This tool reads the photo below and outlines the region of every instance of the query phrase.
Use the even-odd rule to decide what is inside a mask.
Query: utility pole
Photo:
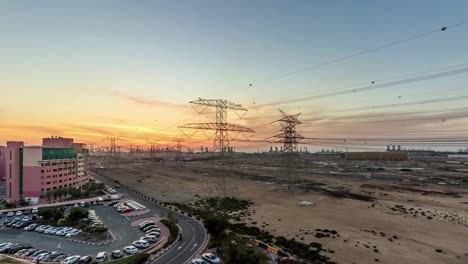
[[[203,110],[199,111],[194,107],[196,111],[200,114],[205,111],[209,107],[214,107],[216,110],[216,121],[207,123],[190,123],[182,125],[178,127],[188,138],[192,137],[197,131],[201,131],[206,135],[204,131],[210,130],[215,131],[213,145],[213,152],[219,152],[220,154],[222,180],[217,189],[218,196],[226,197],[228,193],[227,186],[227,177],[225,171],[225,153],[230,145],[230,142],[234,140],[241,133],[247,140],[253,135],[254,131],[249,128],[233,124],[227,122],[227,116],[228,110],[233,110],[239,118],[243,117],[248,110],[241,105],[222,99],[204,99],[200,98],[197,100],[189,102],[193,105],[197,105],[204,106]],[[195,130],[191,135],[187,135],[182,129],[188,129]],[[243,111],[244,115],[239,115],[236,111]],[[252,134],[248,138],[246,134]]]

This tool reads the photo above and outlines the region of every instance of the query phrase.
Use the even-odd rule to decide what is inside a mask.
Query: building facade
[[[24,146],[23,142],[11,141],[7,142],[7,146],[0,148],[0,179],[4,178],[6,185],[6,195],[5,200],[10,203],[16,203],[22,200],[37,203],[44,199],[47,193],[62,188],[79,188],[89,182],[88,151],[83,144],[73,143],[73,139],[57,137],[44,138],[42,146]]]

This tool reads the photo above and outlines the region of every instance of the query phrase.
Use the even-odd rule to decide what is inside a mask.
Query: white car
[[[29,225],[22,230],[28,231],[31,231],[35,229],[38,225],[39,224],[31,224]]]
[[[156,227],[155,227],[153,228],[152,228],[146,231],[146,233],[156,232],[160,233],[161,232],[160,228]]]
[[[137,226],[140,228],[141,228],[147,224],[153,221],[145,220],[147,221],[144,221]]]
[[[137,240],[139,241],[135,241],[131,244],[134,244],[132,245],[138,248],[145,248],[149,247],[149,242],[145,240]]]
[[[202,259],[195,259],[190,263],[195,264],[209,264],[206,260]]]
[[[42,253],[33,258],[33,260],[41,260],[50,254],[51,253],[46,252],[44,253]]]
[[[105,252],[99,252],[96,256],[95,261],[98,262],[105,262],[107,259],[107,253]]]
[[[154,237],[158,238],[160,237],[160,233],[158,232],[151,232],[149,233],[148,233],[144,236],[156,236]]]
[[[38,212],[38,208],[32,208],[31,214],[32,213],[33,214],[37,214]]]
[[[26,222],[30,221],[30,218],[28,216],[24,216],[22,219],[22,221]]]
[[[66,234],[66,237],[72,237],[77,235],[81,233],[81,230],[76,230],[72,231]]]
[[[124,248],[124,252],[129,255],[135,254],[139,251],[138,250],[136,247],[132,246],[128,246]]]
[[[14,212],[11,212],[11,211],[7,213],[8,218],[9,217],[14,216]]]
[[[21,216],[23,214],[22,211],[18,211],[14,214],[17,216]]]
[[[156,240],[158,240],[156,236],[148,235],[143,236],[145,237],[140,238],[140,240],[149,241],[147,242],[153,243],[158,241]]]
[[[78,255],[73,255],[75,256],[71,256],[64,259],[63,262],[65,264],[73,264],[77,263],[80,259],[80,256]]]
[[[203,258],[207,260],[211,263],[216,264],[220,264],[221,262],[220,258],[216,255],[213,253],[206,253],[202,255]]]

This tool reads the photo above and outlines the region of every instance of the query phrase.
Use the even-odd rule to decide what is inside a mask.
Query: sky
[[[300,112],[303,123],[298,129],[304,137],[335,138],[430,138],[440,137],[461,138],[468,132],[466,99],[409,106],[400,104],[436,99],[468,96],[468,73],[392,86],[361,92],[281,104],[290,100],[357,88],[441,72],[468,68],[468,23],[450,26],[468,19],[468,1],[460,1],[363,1],[121,1],[0,1],[0,146],[11,140],[21,140],[30,145],[40,144],[42,138],[53,135],[71,137],[80,142],[104,147],[109,145],[108,137],[117,137],[119,146],[174,145],[174,139],[186,137],[177,127],[185,123],[214,121],[215,113],[209,109],[199,116],[188,102],[202,98],[220,98],[241,104],[249,110],[241,120],[232,110],[228,114],[229,122],[255,128],[254,139],[261,140],[279,133],[280,125],[272,122],[280,118],[278,107],[292,114]],[[318,68],[314,66],[397,41],[435,30],[431,34]],[[212,145],[203,133],[197,133],[183,144],[194,147]],[[266,148],[272,144],[238,142],[239,149],[254,150]],[[371,107],[387,104],[398,106],[375,109]],[[448,25],[447,31],[437,30]]]

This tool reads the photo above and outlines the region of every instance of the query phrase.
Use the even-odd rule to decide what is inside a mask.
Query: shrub
[[[60,226],[66,226],[68,222],[67,219],[63,218],[61,218],[57,221],[57,225]]]

